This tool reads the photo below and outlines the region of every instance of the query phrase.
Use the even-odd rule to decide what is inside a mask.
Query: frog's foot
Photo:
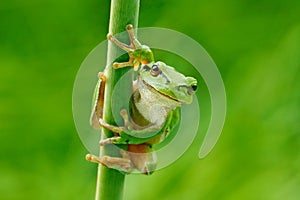
[[[113,64],[113,68],[116,69],[122,68],[130,66],[133,66],[134,64],[134,58],[132,56],[128,56],[130,57],[129,60],[130,61],[120,63],[118,62],[114,62]]]
[[[110,33],[107,35],[107,39],[114,43],[122,49],[127,52],[131,52],[141,47],[142,46],[135,36],[133,29],[133,26],[130,24],[129,23],[126,27],[127,32],[129,37],[130,43],[130,45],[128,45],[119,41],[118,39],[111,34]]]
[[[120,133],[125,130],[124,127],[120,127],[112,125],[111,125],[107,123],[101,118],[99,120],[100,127],[101,126],[115,133]]]
[[[102,80],[100,81],[104,81],[102,82],[106,83],[106,77],[104,73],[105,72],[99,72],[98,74],[98,78]]]
[[[110,33],[107,35],[107,39],[109,40],[125,51],[128,52],[129,57],[129,61],[120,63],[116,62],[113,65],[114,68],[117,69],[129,66],[134,66],[134,70],[137,71],[138,68],[141,62],[142,61],[137,60],[132,54],[135,50],[140,49],[142,46],[135,36],[133,29],[133,26],[130,24],[126,26],[126,29],[129,37],[130,43],[130,45],[120,42],[118,39],[111,34]]]
[[[130,172],[133,168],[133,166],[130,159],[126,156],[121,158],[122,157],[117,157],[103,156],[102,158],[89,154],[86,155],[86,160],[91,161],[89,162],[99,163],[109,168],[112,168],[126,173],[130,173]],[[122,152],[121,153],[122,155]]]
[[[122,109],[120,112],[120,114],[124,121],[124,125],[123,127],[119,127],[117,126],[111,125],[107,123],[101,118],[100,117],[99,122],[100,126],[101,126],[107,129],[113,131],[111,132],[118,133],[125,132],[128,128],[129,126],[130,128],[130,123],[128,115],[126,109]]]
[[[103,146],[109,144],[127,144],[127,142],[122,140],[124,139],[119,136],[114,136],[112,137],[100,140],[99,143],[100,146]]]
[[[135,50],[135,47],[132,45],[128,45],[119,41],[118,39],[111,34],[110,33],[107,35],[107,39],[109,40],[118,46],[122,49],[127,52],[130,52]]]
[[[137,49],[141,47],[142,46],[141,44],[137,39],[133,30],[133,26],[130,24],[129,23],[126,27],[127,32],[129,36],[130,42],[130,46],[133,46],[135,50],[136,49]]]

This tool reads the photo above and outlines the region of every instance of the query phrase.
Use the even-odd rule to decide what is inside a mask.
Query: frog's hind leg
[[[91,126],[95,129],[99,129],[101,127],[99,123],[99,118],[101,118],[103,117],[103,113],[104,97],[105,93],[106,77],[103,72],[99,72],[98,75],[99,80],[98,82],[99,86],[95,92],[95,94],[96,102],[93,109],[91,116],[90,121]]]
[[[91,161],[89,162],[99,163],[109,168],[112,168],[126,173],[130,173],[132,171],[133,167],[133,165],[129,157],[126,153],[125,151],[121,150],[120,152],[123,157],[116,157],[104,156],[101,158],[98,157],[91,154],[87,154],[86,156],[86,160]]]

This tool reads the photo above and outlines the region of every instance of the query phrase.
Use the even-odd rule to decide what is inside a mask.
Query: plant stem
[[[95,200],[118,200],[122,199],[123,195],[123,189],[124,185],[125,175],[116,170],[108,168],[100,164],[98,165],[98,171],[96,191]],[[109,33],[114,34],[119,33],[125,31],[126,24],[132,24],[136,29],[138,22],[139,0],[111,0],[110,20],[109,25]],[[105,89],[104,108],[104,115],[103,117],[105,121],[111,124],[115,124],[111,109],[111,99],[113,90],[115,85],[122,75],[128,72],[129,68],[118,69],[116,70],[112,68],[111,64],[114,60],[115,56],[117,52],[123,51],[115,45],[109,42],[108,46],[107,63],[107,67],[106,72],[107,80]],[[105,155],[112,156],[120,156],[118,151],[112,148],[108,145],[100,148],[100,157]],[[122,80],[122,85],[127,87],[129,92],[131,92],[132,80],[128,79],[129,80]],[[102,138],[109,137],[113,136],[113,133],[105,129],[102,129]],[[116,62],[121,62],[128,61],[128,55],[124,55],[117,59]],[[129,42],[128,38],[118,38],[123,42]]]

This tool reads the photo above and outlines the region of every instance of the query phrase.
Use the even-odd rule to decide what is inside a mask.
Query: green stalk
[[[109,25],[109,33],[114,35],[124,31],[127,24],[132,24],[136,29],[138,22],[139,4],[139,0],[111,0],[110,20]],[[100,164],[99,163],[98,170],[97,183],[95,199],[98,200],[118,200],[122,199],[123,195],[123,189],[124,185],[125,175],[116,170],[108,168]],[[122,75],[128,72],[129,68],[117,69],[118,70],[113,69],[111,63],[113,63],[115,56],[118,52],[123,51],[118,47],[110,42],[109,42],[108,46],[107,63],[107,79],[105,91],[104,108],[104,115],[103,117],[105,121],[111,124],[116,124],[112,114],[111,101],[112,94],[115,85]],[[100,148],[100,157],[105,155],[112,156],[120,156],[119,151],[118,151],[109,147],[112,147],[108,145]],[[131,91],[132,79],[123,80],[122,85],[126,87],[129,93]],[[105,129],[103,129],[102,139],[106,137],[110,137],[113,136],[113,133]],[[114,61],[121,62],[128,61],[128,55],[124,55]],[[123,42],[129,43],[128,37],[125,38],[117,38]],[[123,96],[118,96],[121,98]]]

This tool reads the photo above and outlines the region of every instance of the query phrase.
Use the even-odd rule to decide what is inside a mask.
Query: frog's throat
[[[152,91],[156,92],[165,97],[178,103],[182,104],[183,102],[180,101],[176,99],[175,98],[161,92],[157,90],[152,86],[147,83],[143,80],[142,80],[145,85]]]

